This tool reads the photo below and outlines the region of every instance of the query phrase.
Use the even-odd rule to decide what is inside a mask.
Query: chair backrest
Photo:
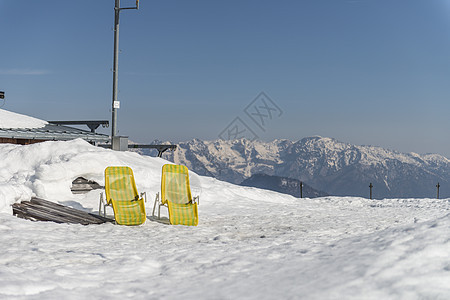
[[[134,178],[133,172],[131,168],[124,166],[114,166],[105,168],[105,189],[106,197],[109,204],[111,199],[118,200],[129,200],[138,199],[139,197]]]
[[[185,166],[179,165],[165,164],[162,169],[161,192],[161,200],[164,205],[167,201],[178,204],[186,204],[192,201],[190,186],[189,181],[188,168]]]

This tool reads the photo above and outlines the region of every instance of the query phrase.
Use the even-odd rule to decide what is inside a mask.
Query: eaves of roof
[[[83,139],[89,142],[106,142],[110,140],[108,135],[103,134],[95,133],[88,131],[62,125],[47,124],[46,126],[39,128],[0,128],[0,138],[26,139],[47,140],[70,140],[74,139],[79,138]]]

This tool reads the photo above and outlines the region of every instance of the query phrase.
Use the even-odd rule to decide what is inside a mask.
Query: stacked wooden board
[[[113,219],[103,217],[95,214],[89,213],[65,206],[46,200],[34,197],[29,201],[23,201],[20,203],[13,204],[13,214],[18,217],[35,221],[50,221],[58,223],[66,223],[87,225],[92,224],[100,224],[108,222],[114,222]]]
[[[94,181],[88,180],[82,177],[77,177],[72,183],[72,185],[71,190],[73,194],[81,194],[90,192],[91,190],[100,189],[104,189],[104,188]]]

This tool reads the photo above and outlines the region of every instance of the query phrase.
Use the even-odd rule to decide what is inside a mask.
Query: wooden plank
[[[65,206],[49,201],[35,197],[31,199],[31,203],[34,203],[48,208],[53,210],[57,213],[59,213],[63,215],[67,215],[79,218],[85,221],[88,221],[95,224],[98,224],[110,221],[114,221],[112,219],[104,218],[94,214],[92,214],[79,210]]]
[[[74,223],[64,218],[62,218],[58,216],[50,214],[44,211],[37,209],[35,208],[37,207],[30,206],[30,203],[23,202],[19,204],[14,206],[13,205],[13,210],[15,210],[16,214],[19,214],[24,218],[37,221],[50,221],[58,223]]]
[[[16,203],[12,205],[13,211],[13,215],[15,215],[20,218],[26,219],[34,221],[38,221],[39,220],[27,214],[24,210],[20,205],[19,203]]]
[[[34,213],[46,218],[50,221],[58,220],[58,222],[66,223],[79,224],[87,225],[89,223],[75,216],[73,216],[69,214],[65,214],[44,206],[34,204],[30,202],[27,202],[23,203],[22,201],[22,205],[30,211],[33,211]]]
[[[96,182],[94,181],[88,180],[82,177],[77,177],[72,183],[72,185],[71,190],[73,194],[77,194],[86,193],[92,190],[98,189],[102,189],[105,187],[103,187]]]
[[[33,197],[30,202],[36,204],[51,208],[57,211],[58,211],[75,216],[81,217],[83,218],[92,220],[94,222],[102,221],[106,221],[105,219],[97,215],[89,213],[69,207],[53,202],[39,198]],[[110,220],[112,219],[108,219],[106,220]]]
[[[93,189],[89,187],[79,186],[74,186],[71,188],[71,192],[74,194],[85,194],[93,190]]]
[[[115,219],[106,217],[92,213],[90,213],[88,214],[103,221],[104,223],[109,222],[114,223],[115,221]]]
[[[89,213],[68,207],[46,200],[37,198],[32,198],[31,201],[24,201],[13,205],[13,214],[19,217],[35,221],[52,221],[58,223],[67,223],[87,225],[90,224],[100,224],[114,221],[114,220]]]
[[[59,204],[45,200],[37,198],[32,198],[30,202],[36,207],[39,208],[52,212],[55,214],[59,214],[63,216],[67,216],[76,218],[78,217],[82,217],[83,219],[87,213],[68,207],[63,206]],[[97,221],[97,218],[96,220],[93,221]]]

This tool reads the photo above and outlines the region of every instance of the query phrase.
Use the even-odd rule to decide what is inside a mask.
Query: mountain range
[[[344,143],[332,138],[315,136],[304,138],[298,141],[282,140],[275,140],[270,142],[243,140],[226,140],[204,141],[197,139],[179,143],[176,151],[167,151],[162,157],[178,164],[183,164],[200,175],[212,176],[218,179],[238,184],[255,174],[264,174],[275,176],[286,177],[302,181],[315,189],[322,191],[331,195],[369,197],[369,183],[373,184],[373,197],[379,199],[387,197],[397,197],[401,198],[410,197],[437,197],[437,183],[440,182],[440,197],[450,197],[450,160],[440,154],[427,154],[403,153],[374,146],[361,146]]]

